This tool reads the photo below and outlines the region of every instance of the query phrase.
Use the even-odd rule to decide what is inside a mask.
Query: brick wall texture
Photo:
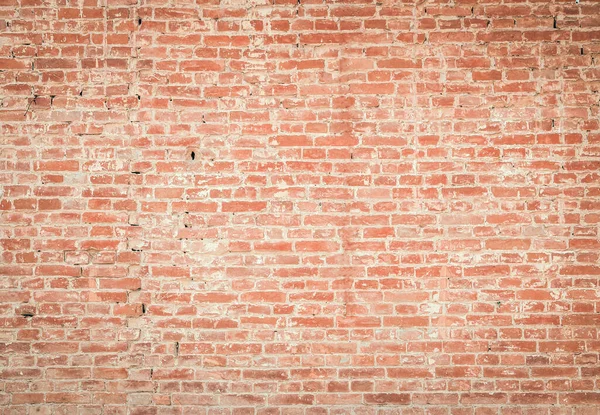
[[[600,411],[600,5],[599,1],[433,0],[0,0],[0,414],[133,415],[597,415]]]

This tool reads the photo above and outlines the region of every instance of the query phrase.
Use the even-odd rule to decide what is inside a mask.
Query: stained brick
[[[489,413],[592,414],[600,404],[598,376],[600,174],[599,72],[600,5],[593,0],[540,2],[531,0],[450,2],[383,0],[312,0],[157,2],[71,2],[67,8],[50,2],[6,0],[0,3],[0,218],[0,375],[4,413],[26,413],[45,408],[82,413],[341,413]]]

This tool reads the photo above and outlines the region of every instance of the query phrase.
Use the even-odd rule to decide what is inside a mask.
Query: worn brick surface
[[[387,0],[0,0],[0,414],[148,414],[573,415],[596,415],[600,407],[600,242],[598,234],[600,219],[600,5],[599,1],[425,0],[418,2]]]

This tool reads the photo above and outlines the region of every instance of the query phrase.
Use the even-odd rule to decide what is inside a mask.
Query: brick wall
[[[600,219],[600,2],[593,0],[543,1],[251,0],[139,0],[1,0],[0,5],[0,249],[0,414],[161,414],[560,415],[596,415],[600,407],[600,242],[598,234]]]

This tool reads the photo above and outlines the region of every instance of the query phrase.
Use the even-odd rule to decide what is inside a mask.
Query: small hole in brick
[[[191,159],[191,160],[195,160],[195,153],[193,150],[190,155]]]
[[[140,17],[138,20],[138,25],[141,25],[142,24],[142,20]]]

